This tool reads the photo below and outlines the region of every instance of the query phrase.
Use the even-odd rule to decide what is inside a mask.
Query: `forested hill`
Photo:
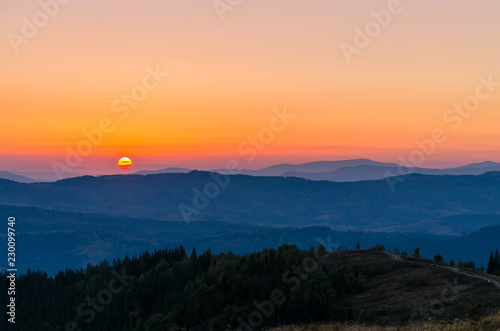
[[[131,256],[156,249],[177,247],[182,245],[189,251],[194,247],[202,251],[210,249],[215,253],[232,251],[237,254],[247,254],[267,248],[276,248],[285,243],[293,243],[303,250],[322,243],[329,250],[336,250],[340,246],[354,248],[358,241],[363,249],[383,242],[389,250],[410,251],[416,246],[420,246],[422,256],[430,258],[437,252],[441,253],[446,261],[462,259],[468,261],[474,261],[478,267],[482,265],[486,266],[489,252],[498,248],[498,239],[500,235],[500,226],[490,226],[500,223],[500,215],[460,215],[432,221],[433,228],[445,233],[452,232],[454,236],[433,235],[411,232],[337,231],[324,226],[292,227],[257,227],[242,223],[216,221],[172,222],[143,218],[131,218],[120,216],[84,213],[67,213],[51,211],[32,207],[0,206],[0,217],[6,219],[12,216],[17,217],[16,230],[16,255],[20,263],[18,267],[19,272],[25,273],[28,268],[41,269],[52,275],[66,268],[75,269],[126,255]],[[0,247],[7,247],[7,237],[0,237]],[[461,234],[471,229],[475,231],[465,235]]]
[[[231,329],[250,330],[279,325],[350,320],[365,323],[405,325],[412,321],[468,319],[480,318],[495,311],[500,304],[500,291],[487,281],[451,271],[444,267],[434,267],[424,260],[410,260],[402,261],[387,253],[371,250],[329,253],[321,246],[304,252],[293,245],[284,245],[277,249],[269,249],[241,257],[231,253],[215,255],[208,251],[198,255],[194,250],[189,256],[182,248],[144,253],[139,256],[88,267],[84,270],[65,270],[51,278],[44,273],[31,271],[19,277],[16,288],[17,324],[6,326],[6,314],[1,315],[1,324],[5,330],[130,330],[224,330]],[[453,286],[453,300],[448,297],[443,312],[424,315],[418,314],[421,307],[442,297],[443,286]],[[0,291],[7,294],[8,278],[3,276],[0,283]],[[1,305],[7,304],[3,295]]]

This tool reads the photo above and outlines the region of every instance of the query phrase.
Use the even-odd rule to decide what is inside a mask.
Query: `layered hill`
[[[354,248],[358,241],[363,249],[382,243],[390,250],[412,252],[416,246],[420,247],[421,255],[431,259],[437,251],[444,257],[445,261],[474,261],[477,267],[487,264],[489,253],[499,247],[500,226],[486,228],[464,235],[445,236],[420,233],[336,231],[326,227],[306,227],[302,228],[284,227],[275,228],[254,226],[231,222],[221,222],[216,220],[195,222],[168,222],[144,218],[135,218],[98,214],[83,214],[58,212],[29,207],[0,206],[0,217],[6,219],[12,216],[16,217],[16,253],[20,263],[18,267],[20,273],[25,273],[28,268],[43,270],[54,276],[60,269],[85,267],[89,263],[99,263],[105,259],[111,260],[119,256],[127,255],[132,256],[143,251],[173,247],[183,245],[188,251],[195,247],[199,250],[211,249],[215,253],[231,251],[238,254],[246,254],[267,248],[276,248],[285,243],[292,243],[303,249],[321,244],[330,250],[336,251],[340,248]],[[472,216],[446,218],[445,222],[485,224],[490,223],[500,223],[500,215]],[[7,246],[7,236],[0,237],[0,246]]]
[[[273,226],[295,226],[326,225],[341,230],[414,231],[433,231],[437,233],[454,233],[451,217],[459,215],[494,215],[500,213],[500,173],[495,172],[477,176],[435,176],[413,175],[398,178],[397,182],[389,183],[385,180],[339,183],[279,177],[258,177],[239,175],[223,177],[213,173],[195,171],[185,174],[165,174],[142,176],[137,175],[92,177],[86,176],[49,183],[22,184],[0,179],[0,205],[30,206],[66,212],[107,214],[146,218],[167,221],[205,221],[214,220],[247,224]],[[464,222],[462,231],[470,232],[487,225],[498,225],[499,224],[479,224]]]
[[[345,166],[333,171],[323,172],[310,172],[288,171],[282,174],[282,176],[289,177],[296,177],[314,180],[325,180],[339,182],[343,182],[369,180],[378,180],[390,177],[411,174],[438,175],[451,175],[455,176],[466,175],[480,175],[489,172],[496,172],[500,171],[500,164],[491,162],[486,162],[478,164],[473,164],[456,168],[437,169],[413,167],[413,168],[402,167],[397,165],[369,165]]]
[[[0,178],[3,179],[9,180],[21,183],[33,183],[37,181],[34,179],[7,171],[0,171]]]

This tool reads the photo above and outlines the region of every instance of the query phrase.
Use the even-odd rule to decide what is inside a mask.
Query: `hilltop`
[[[367,250],[368,251],[349,251],[332,253],[327,263],[337,267],[349,264],[378,266],[385,272],[367,279],[363,292],[350,297],[352,309],[358,313],[357,320],[361,322],[370,323],[377,325],[405,325],[409,323],[422,323],[430,321],[477,320],[487,315],[497,313],[500,306],[500,283],[498,277],[490,275],[438,264],[430,260],[411,256]]]

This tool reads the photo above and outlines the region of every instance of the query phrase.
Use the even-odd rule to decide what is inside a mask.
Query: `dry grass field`
[[[315,324],[299,326],[289,326],[273,329],[270,331],[425,331],[466,331],[470,330],[475,331],[496,331],[500,330],[500,314],[484,317],[477,321],[445,322],[445,321],[422,324],[411,326],[400,326],[402,327],[390,326],[384,327],[380,326],[356,325],[336,323],[330,324]]]

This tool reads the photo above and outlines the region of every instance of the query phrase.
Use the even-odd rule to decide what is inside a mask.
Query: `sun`
[[[118,163],[119,167],[125,170],[130,168],[132,166],[132,162],[130,158],[128,157],[123,157],[119,159]]]

